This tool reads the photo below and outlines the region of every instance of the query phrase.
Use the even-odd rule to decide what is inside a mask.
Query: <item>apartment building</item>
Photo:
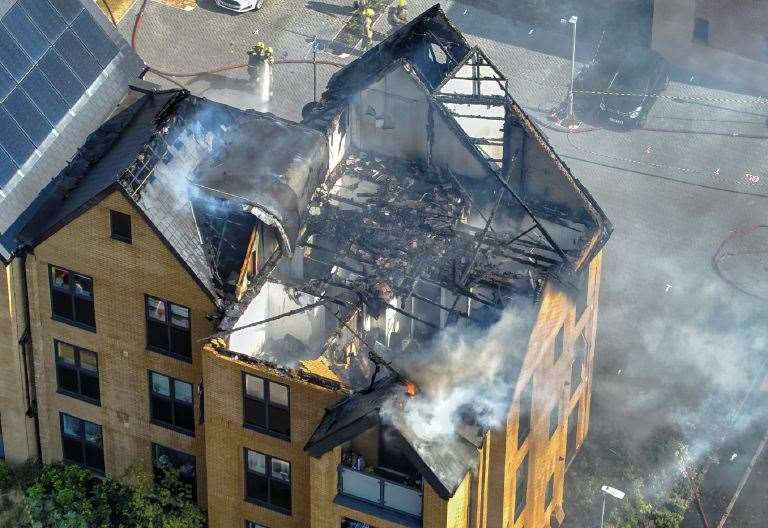
[[[655,2],[653,7],[652,48],[660,52],[674,65],[708,77],[714,76],[731,84],[763,93],[765,77],[768,73],[768,33],[765,28],[768,21],[768,8],[764,3],[751,0],[674,0],[663,2]]]
[[[32,373],[26,385],[37,400],[39,449],[44,462],[62,459],[114,477],[135,463],[148,469],[173,465],[194,490],[213,527],[537,527],[553,526],[563,520],[563,476],[588,430],[602,248],[612,231],[608,219],[506,90],[506,80],[480,49],[469,45],[436,5],[335,75],[319,103],[308,108],[301,124],[253,111],[243,111],[177,91],[133,87],[109,120],[90,135],[69,164],[36,199],[12,238],[19,280],[10,291],[28,300],[29,330],[24,342]]]
[[[27,312],[24,255],[18,252],[17,235],[36,204],[36,198],[67,165],[88,136],[113,112],[128,92],[128,85],[137,79],[145,65],[123,40],[93,2],[76,0],[7,0],[0,2],[0,453],[9,460],[17,462],[39,456],[36,421],[37,409],[34,366]]]

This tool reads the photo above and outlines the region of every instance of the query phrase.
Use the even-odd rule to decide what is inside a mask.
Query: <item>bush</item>
[[[9,490],[14,487],[16,480],[13,472],[11,468],[5,460],[0,459],[0,492],[5,492]]]
[[[58,463],[45,466],[36,481],[25,490],[22,518],[19,524],[21,528],[202,528],[205,524],[205,518],[202,512],[192,503],[188,492],[180,491],[182,486],[171,472],[160,485],[154,484],[151,478],[138,472],[132,472],[130,482],[111,479],[99,479],[86,470],[76,466]]]

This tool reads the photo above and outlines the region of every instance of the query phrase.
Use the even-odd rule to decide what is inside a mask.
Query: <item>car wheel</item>
[[[257,0],[255,7],[255,10],[259,10],[263,7],[264,3],[265,0]]]

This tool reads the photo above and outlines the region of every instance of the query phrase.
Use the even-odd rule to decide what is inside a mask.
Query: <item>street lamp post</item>
[[[619,500],[624,499],[626,493],[622,491],[607,485],[600,486],[603,493],[603,498],[601,511],[601,515],[600,528],[603,528],[606,500],[607,495],[610,495]]]
[[[572,53],[571,76],[571,80],[569,98],[569,113],[568,117],[571,122],[574,118],[573,108],[574,104],[574,90],[575,68],[576,39],[576,35],[578,16],[574,15],[567,20],[562,18],[560,23],[564,24],[568,23],[572,25]]]

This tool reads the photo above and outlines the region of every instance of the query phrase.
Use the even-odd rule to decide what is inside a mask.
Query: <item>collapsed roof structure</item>
[[[447,331],[482,333],[511,310],[523,325],[532,325],[532,306],[549,280],[571,288],[612,232],[608,219],[506,90],[506,80],[478,48],[470,46],[436,5],[332,77],[320,103],[308,110],[301,125],[254,111],[241,111],[178,91],[136,93],[138,98],[92,135],[71,163],[41,195],[14,243],[21,247],[35,245],[114,190],[125,195],[204,290],[221,308],[220,332],[212,343],[217,351],[345,392],[349,395],[328,411],[305,449],[317,457],[378,423],[393,428],[404,442],[406,455],[443,499],[451,496],[477,458],[478,443],[486,427],[479,408],[456,418],[455,434],[438,440],[452,449],[437,449],[404,419],[405,391],[439,339]],[[500,375],[516,381],[527,343],[508,343]],[[273,243],[244,281],[257,239]]]

